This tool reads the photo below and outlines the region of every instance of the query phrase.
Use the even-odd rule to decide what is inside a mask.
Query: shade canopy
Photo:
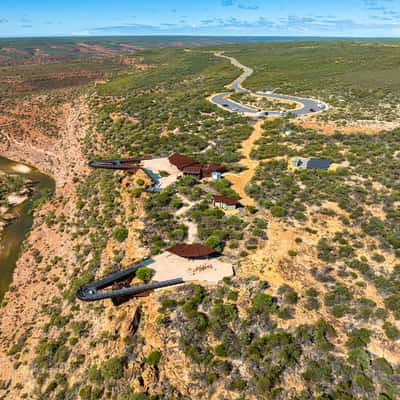
[[[178,244],[166,250],[171,253],[172,253],[181,257],[193,258],[209,256],[217,253],[215,249],[198,244]]]

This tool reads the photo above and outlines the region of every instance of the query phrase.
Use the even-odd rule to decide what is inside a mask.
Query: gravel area
[[[159,281],[177,278],[181,278],[185,281],[195,281],[215,283],[219,282],[225,277],[229,277],[233,276],[233,269],[230,263],[223,262],[220,258],[216,258],[196,260],[187,259],[167,252],[153,257],[154,263],[149,266],[155,273],[153,277],[153,281]]]
[[[180,170],[170,163],[167,157],[163,158],[159,158],[155,159],[145,160],[142,163],[143,166],[151,171],[156,174],[159,175],[160,171],[165,171],[170,175],[166,177],[159,177],[160,188],[163,189],[175,182],[182,174]]]

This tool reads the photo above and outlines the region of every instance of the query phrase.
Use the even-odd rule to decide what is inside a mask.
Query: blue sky
[[[150,0],[144,1],[126,0],[1,0],[0,13],[0,37],[79,35],[171,35],[177,34],[198,35],[258,35],[313,36],[400,37],[400,0],[338,0],[334,1],[314,0],[202,0],[198,1],[182,0]]]

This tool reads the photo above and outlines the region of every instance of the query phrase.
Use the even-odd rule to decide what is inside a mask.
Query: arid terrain
[[[12,283],[2,303],[0,317],[0,398],[6,400],[35,399],[106,399],[127,400],[158,399],[363,399],[396,400],[400,394],[400,325],[399,321],[400,243],[399,130],[395,119],[369,121],[346,115],[345,125],[334,117],[341,109],[334,104],[327,115],[262,119],[257,121],[225,111],[207,101],[213,93],[220,93],[238,76],[238,69],[208,51],[170,47],[147,49],[145,43],[109,45],[108,39],[103,43],[61,44],[79,55],[97,53],[93,60],[85,60],[84,80],[75,79],[81,72],[71,72],[71,63],[49,58],[44,63],[21,61],[19,83],[5,78],[10,71],[0,73],[0,84],[8,88],[0,104],[0,155],[33,166],[55,178],[56,192],[34,208],[34,225],[23,244]],[[77,300],[76,289],[111,272],[127,267],[149,256],[157,262],[154,279],[201,277],[179,286],[158,290],[116,305],[110,300],[88,303]],[[143,169],[133,172],[92,169],[87,164],[91,159],[145,156],[144,166],[161,176],[159,192],[145,190],[153,182]],[[223,165],[227,172],[219,179],[193,177],[169,163],[168,155],[177,152],[190,156],[202,165]],[[253,60],[257,52],[267,59],[272,45],[217,45],[255,68],[250,84],[264,86],[262,65]],[[192,242],[201,243],[223,255],[215,260],[190,262],[167,252],[172,245]],[[329,170],[292,168],[289,161],[295,157],[328,159],[340,167]],[[212,198],[220,194],[241,202],[241,207],[229,211],[216,207]],[[290,87],[298,96],[313,93],[312,83],[303,78],[297,88],[293,79]],[[336,81],[323,89],[327,104],[339,90]],[[331,47],[322,41],[314,57],[325,58]],[[347,56],[369,50],[350,41]],[[139,274],[120,285],[128,286],[145,282]],[[280,47],[276,44],[274,64],[281,66]],[[4,54],[20,53],[9,44],[1,49]],[[370,105],[363,104],[358,112],[371,113]],[[308,56],[308,49],[299,47],[299,57]],[[46,57],[36,52],[30,60]],[[49,74],[43,65],[59,72]]]

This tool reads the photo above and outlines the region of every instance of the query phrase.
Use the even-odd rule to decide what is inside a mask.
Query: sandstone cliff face
[[[1,344],[0,359],[1,369],[0,378],[9,388],[7,397],[18,399],[22,394],[14,388],[22,385],[28,392],[35,387],[31,364],[36,346],[42,334],[42,329],[47,320],[40,311],[49,304],[52,298],[61,292],[67,276],[71,271],[75,263],[72,240],[69,233],[54,229],[43,222],[43,217],[50,213],[54,213],[54,218],[71,215],[75,210],[75,188],[74,177],[86,173],[86,163],[80,151],[80,140],[84,137],[88,122],[88,108],[85,98],[78,98],[73,101],[59,106],[57,110],[59,135],[55,137],[48,137],[44,130],[38,130],[23,128],[18,138],[13,136],[13,129],[3,128],[0,146],[3,155],[12,159],[34,165],[43,171],[54,176],[56,183],[56,193],[54,199],[35,214],[34,226],[24,246],[24,250],[16,266],[13,284],[6,296],[2,307],[0,320]],[[11,346],[21,338],[24,338],[24,351],[17,361],[7,356]],[[31,108],[25,99],[19,106],[25,112]],[[33,257],[32,248],[40,254],[41,262]],[[45,265],[51,261],[51,269]],[[14,118],[22,117],[16,112]],[[37,99],[39,103],[44,99]]]

